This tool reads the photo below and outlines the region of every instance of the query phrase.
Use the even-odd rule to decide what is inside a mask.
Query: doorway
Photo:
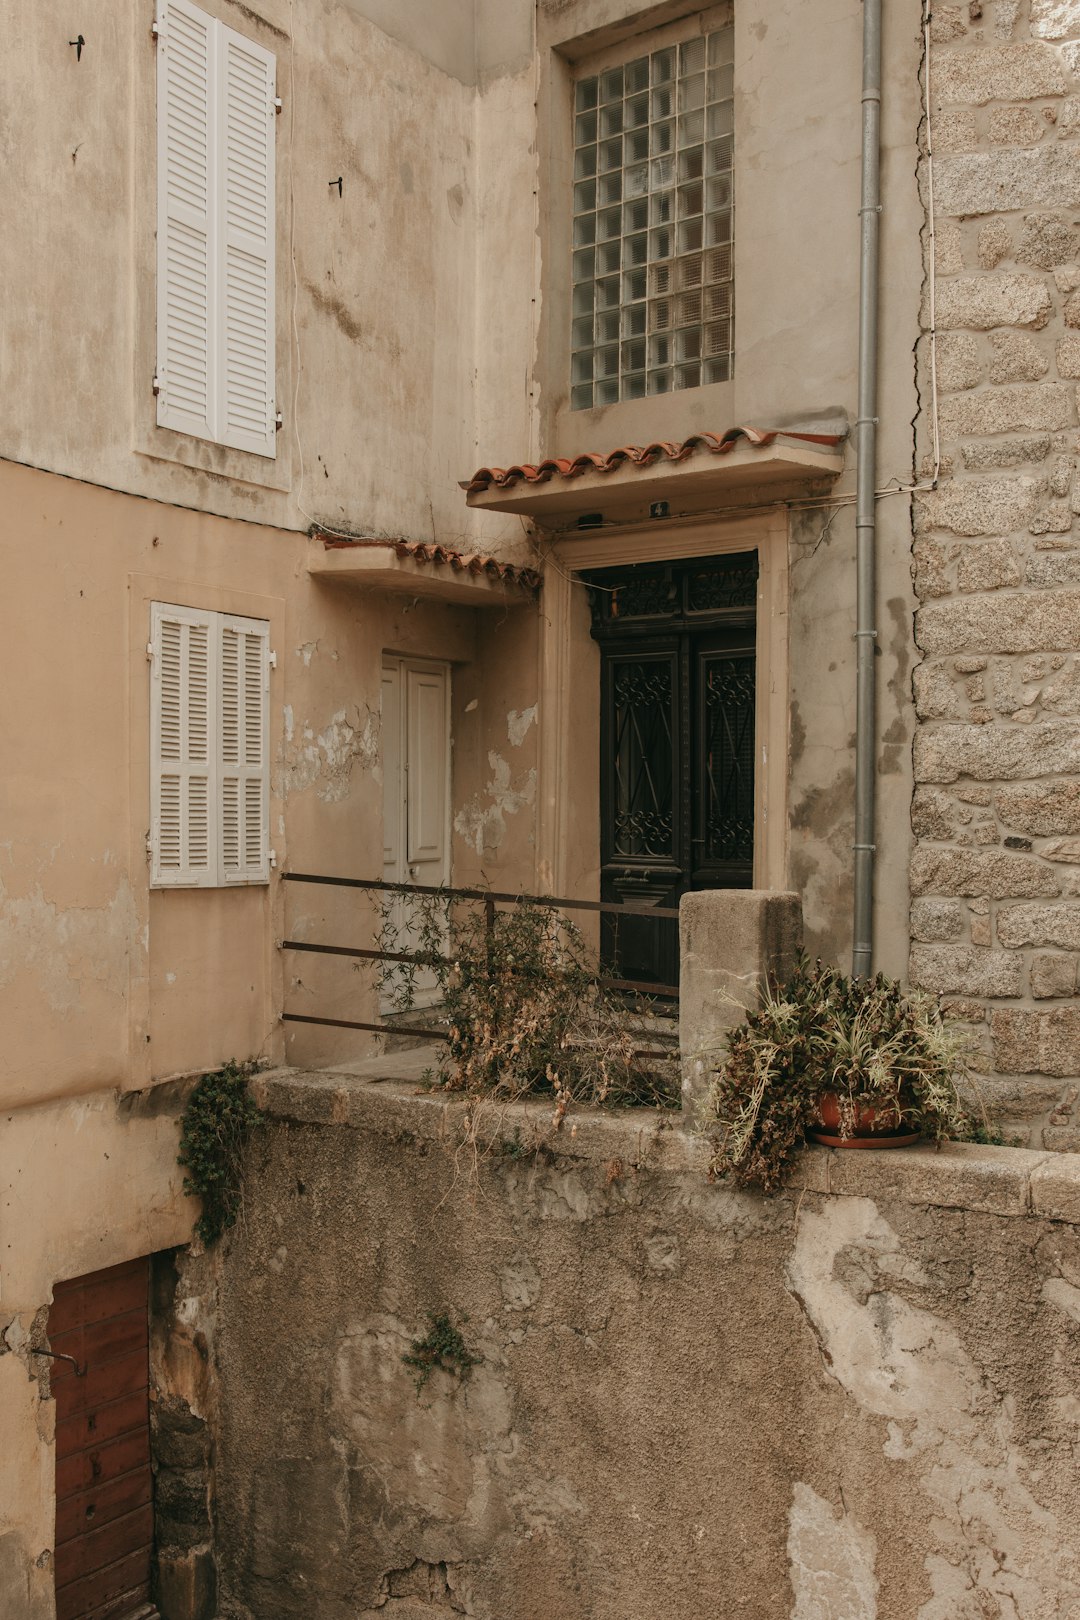
[[[601,899],[619,904],[673,906],[688,889],[751,887],[754,881],[757,552],[752,551],[595,572],[583,576],[590,590],[593,635],[601,651],[600,799]],[[607,915],[603,935],[604,955],[618,977],[659,985],[678,984],[678,926],[675,921],[624,919]]]
[[[382,668],[383,848],[383,880],[389,883],[439,886],[450,882],[450,667],[446,664],[386,656]],[[396,941],[391,948],[405,952],[414,948],[415,930],[407,897],[394,900],[387,934]],[[431,1006],[438,997],[434,976],[430,973],[417,975],[411,1000],[416,1007]],[[381,1001],[382,1014],[395,1010],[393,998],[384,992]]]
[[[55,1402],[56,1514],[54,1566],[57,1620],[128,1620],[150,1614],[153,1521],[148,1382],[149,1260],[145,1257],[56,1285],[48,1323],[50,1348],[64,1358],[51,1362],[51,1391]]]

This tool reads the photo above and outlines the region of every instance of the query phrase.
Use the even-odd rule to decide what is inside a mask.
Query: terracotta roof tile
[[[745,426],[731,428],[721,435],[705,432],[693,435],[681,442],[657,441],[646,446],[623,446],[605,455],[587,452],[572,458],[549,458],[536,465],[522,464],[507,468],[480,468],[461,487],[470,494],[492,487],[504,488],[522,480],[534,484],[544,482],[556,475],[567,480],[588,471],[609,472],[627,462],[642,468],[662,459],[678,463],[698,452],[720,455],[728,453],[743,439],[756,448],[768,446],[779,437],[832,448],[842,442],[843,435],[787,431],[780,429],[766,430]]]
[[[322,540],[326,549],[379,548],[391,550],[400,558],[409,558],[421,565],[449,566],[453,571],[485,576],[519,587],[534,594],[541,585],[541,574],[536,570],[504,562],[488,554],[466,553],[434,543],[409,541],[392,538],[361,538],[349,539],[324,533],[316,526],[312,531],[313,537]]]

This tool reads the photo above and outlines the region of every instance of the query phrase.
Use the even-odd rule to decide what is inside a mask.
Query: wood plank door
[[[450,882],[450,666],[387,657],[382,672],[382,745],[384,812],[383,878],[391,883],[437,886]],[[406,952],[416,947],[416,923],[409,900],[403,896],[393,903],[388,934],[394,941],[390,948]],[[432,1006],[439,997],[433,974],[418,973],[414,982],[412,1004],[417,1007]],[[395,1011],[394,995],[384,992],[381,1001],[382,1013]]]
[[[57,1620],[122,1620],[146,1612],[150,1597],[153,1544],[152,1474],[150,1456],[148,1342],[149,1259],[143,1258],[56,1285],[47,1331],[52,1351],[75,1358],[79,1372],[68,1361],[52,1361],[51,1386],[56,1406],[56,1480],[55,1579]]]

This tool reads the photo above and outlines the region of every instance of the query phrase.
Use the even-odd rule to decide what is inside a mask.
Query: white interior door
[[[384,661],[382,680],[382,722],[384,789],[384,838],[383,877],[386,882],[434,886],[449,882],[450,678],[449,666],[390,658]],[[393,948],[404,951],[414,948],[414,931],[407,897],[394,902],[391,931],[397,936]],[[415,1006],[430,1006],[437,998],[434,976],[420,973],[415,982]],[[394,1010],[392,996],[383,996],[382,1013]]]

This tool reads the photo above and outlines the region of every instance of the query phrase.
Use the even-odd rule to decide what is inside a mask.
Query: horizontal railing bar
[[[441,1042],[446,1040],[446,1031],[430,1030],[412,1026],[396,1026],[360,1021],[328,1018],[286,1012],[281,1015],[282,1021],[355,1029],[390,1034],[401,1034],[431,1038]],[[674,1049],[667,1055],[662,1049],[635,1049],[630,1055],[632,1059],[645,1059],[671,1060],[678,1055]]]
[[[634,981],[603,977],[599,977],[594,982],[601,988],[606,988],[635,991],[639,991],[651,995],[678,998],[680,994],[679,987],[660,984],[653,984],[643,981]]]
[[[446,1037],[446,1031],[437,1031],[411,1026],[391,1026],[379,1023],[331,1018],[283,1012],[280,1016],[282,1021],[361,1030],[390,1034],[404,1034],[410,1036],[419,1036],[444,1041]]]
[[[426,966],[436,966],[436,961],[446,963],[448,958],[435,958],[426,955],[386,951],[364,948],[343,947],[312,942],[303,942],[291,940],[283,940],[280,949],[302,951],[370,960],[384,960]]]
[[[408,885],[380,880],[370,880],[286,871],[282,873],[282,880],[397,893],[406,896],[440,896],[450,899],[467,899],[507,904],[528,903],[555,908],[650,918],[679,919],[678,907],[631,907],[616,903],[493,891],[432,885]]]
[[[437,962],[431,956],[378,950],[367,948],[344,947],[312,942],[283,940],[280,949],[301,951],[367,960],[382,960],[433,967]],[[593,980],[600,988],[638,991],[655,996],[678,998],[680,989],[676,986],[599,976]],[[439,957],[438,962],[447,963],[452,959]]]

